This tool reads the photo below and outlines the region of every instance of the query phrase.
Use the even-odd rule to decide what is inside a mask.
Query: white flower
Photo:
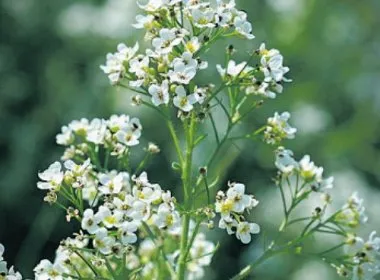
[[[95,216],[97,220],[101,221],[107,228],[119,227],[124,215],[123,212],[116,210],[112,211],[107,207],[103,205],[99,207],[98,211]]]
[[[54,163],[50,165],[48,169],[38,174],[39,178],[44,181],[42,182],[38,182],[36,186],[40,189],[47,190],[54,190],[59,189],[63,180],[64,175],[62,171],[61,170],[62,167],[60,162],[54,162]]]
[[[52,264],[49,260],[43,259],[34,269],[35,275],[35,279],[38,280],[62,280],[64,279],[62,274],[66,272],[64,268],[64,267],[57,263]]]
[[[282,148],[284,147],[279,147],[276,151],[275,153],[276,157],[275,164],[278,169],[283,173],[287,174],[291,173],[294,169],[298,167],[298,163],[293,157],[293,152],[290,150]]]
[[[177,86],[175,92],[176,92],[176,96],[173,99],[173,104],[178,108],[185,112],[188,112],[192,110],[193,108],[193,103],[194,105],[197,101],[194,95],[187,95],[186,92],[185,88],[182,86]]]
[[[145,221],[149,219],[151,215],[151,209],[150,204],[139,200],[133,203],[132,212],[130,216],[135,220],[140,221],[142,220]]]
[[[232,211],[239,213],[242,213],[247,208],[251,205],[251,196],[245,194],[245,185],[243,184],[237,183],[233,183],[231,187],[228,190],[226,194],[228,200],[232,201],[233,204]]]
[[[169,84],[168,80],[164,80],[161,85],[153,84],[149,87],[148,91],[152,96],[152,103],[156,106],[158,106],[162,104],[168,104],[169,102],[169,88],[168,84]]]
[[[121,226],[119,230],[120,238],[123,245],[126,245],[134,243],[137,241],[137,237],[135,233],[136,232],[138,227],[137,223],[133,222],[124,222]]]
[[[260,232],[260,228],[258,224],[245,222],[240,222],[237,227],[236,234],[237,239],[241,240],[242,243],[246,244],[250,243],[251,239],[251,234],[257,234]]]
[[[372,231],[367,242],[365,242],[364,247],[368,253],[369,252],[371,255],[376,256],[380,256],[380,237],[376,236],[377,234],[377,232],[376,231]]]
[[[247,66],[247,62],[242,62],[239,64],[235,64],[237,63],[233,60],[229,60],[228,64],[226,69],[222,68],[219,64],[216,66],[218,71],[222,78],[226,77],[226,75],[229,77],[235,78],[243,74],[246,74],[252,70],[253,68],[249,66]]]
[[[67,126],[63,126],[61,129],[61,133],[56,136],[56,142],[57,144],[67,146],[73,143],[75,139],[75,137],[72,130]]]
[[[256,37],[252,34],[252,27],[251,23],[247,21],[247,15],[245,12],[239,11],[237,14],[237,15],[234,20],[234,25],[236,29],[237,32],[245,37],[250,40]]]
[[[246,89],[246,93],[249,94],[259,95],[268,98],[272,99],[276,98],[277,93],[282,93],[283,89],[283,87],[281,84],[275,83],[270,84],[266,82],[260,82],[255,79],[257,78],[253,78],[252,81],[253,85],[247,87]]]
[[[288,112],[284,112],[280,114],[279,115],[276,111],[274,115],[275,116],[268,118],[268,119],[266,128],[264,134],[265,139],[268,144],[274,144],[279,143],[284,139],[291,139],[295,138],[295,134],[297,131],[297,129],[290,126],[288,122],[290,118],[290,113]]]
[[[169,71],[168,73],[168,77],[169,77],[171,82],[175,83],[184,84],[189,84],[191,80],[195,77],[196,73],[196,68],[192,66],[186,66],[184,62],[179,62],[174,64],[174,69]]]
[[[82,217],[81,225],[82,229],[87,230],[90,234],[94,234],[99,228],[98,224],[99,224],[101,220],[97,217],[94,214],[93,210],[91,209],[86,209],[83,214],[83,219]]]
[[[238,223],[235,219],[233,219],[229,216],[228,216],[221,219],[220,218],[219,224],[219,228],[224,229],[226,229],[228,234],[231,235],[235,233]]]
[[[198,62],[197,60],[193,58],[193,54],[191,52],[187,51],[180,56],[182,57],[177,57],[172,61],[171,66],[175,67],[175,65],[179,65],[183,64],[187,67],[196,69],[198,66]]]
[[[148,74],[147,70],[148,69],[150,60],[149,61],[149,56],[139,55],[130,60],[129,65],[129,72],[132,73],[136,74],[139,80],[143,82],[145,79],[145,78],[149,76],[149,72]],[[135,84],[137,82],[136,80]]]
[[[90,159],[87,159],[87,160],[82,163],[84,164],[77,164],[73,161],[72,160],[68,160],[64,162],[64,165],[67,170],[65,175],[69,174],[69,176],[76,177],[80,177],[86,174],[91,168],[91,164]]]
[[[185,47],[188,52],[192,53],[192,54],[196,52],[200,49],[200,45],[198,37],[192,37],[190,41],[188,41],[185,43]]]
[[[103,194],[116,194],[120,193],[123,189],[128,189],[130,188],[129,181],[129,174],[125,172],[118,173],[114,171],[107,174],[102,173],[98,175],[99,181],[99,182],[103,185],[99,187],[99,189]]]
[[[233,12],[235,11],[234,6],[235,8],[235,2],[236,1],[232,0],[228,3],[224,3],[223,1],[219,0],[217,0],[217,8],[215,16],[215,23],[219,26],[224,28],[229,27],[233,18]]]
[[[133,175],[132,177],[132,181],[134,181],[136,185],[136,186],[141,187],[146,186],[150,186],[151,184],[149,183],[148,176],[146,172],[142,172],[137,178],[136,175]]]
[[[222,219],[230,217],[231,213],[233,212],[234,206],[234,201],[230,199],[224,199],[220,201],[217,201],[215,204],[215,210],[216,212],[221,214]]]
[[[203,104],[207,96],[207,89],[205,88],[195,87],[194,92],[191,96],[191,98],[195,101],[200,104]]]
[[[259,47],[259,52],[262,56],[260,62],[261,60],[261,70],[265,76],[265,82],[271,82],[269,81],[279,82],[283,81],[290,82],[291,80],[285,78],[284,75],[289,72],[289,68],[283,66],[283,57],[278,50],[274,49],[268,50],[265,48],[265,44],[261,44],[260,49]]]
[[[154,203],[152,202],[160,201],[161,199],[162,192],[161,187],[157,184],[148,184],[141,188],[137,187],[133,188],[133,195],[140,200],[149,204]]]
[[[137,23],[132,25],[134,27],[138,29],[140,29],[144,28],[148,30],[152,29],[153,25],[154,17],[153,15],[147,15],[145,16],[141,15],[137,15],[136,18]]]
[[[96,118],[92,120],[88,129],[86,140],[88,141],[98,145],[103,144],[107,134],[107,124],[105,120],[101,120]]]
[[[108,52],[107,57],[106,64],[100,66],[101,70],[106,74],[107,74],[111,84],[118,84],[125,74],[126,70],[124,65],[130,61],[133,58],[137,52],[139,48],[138,42],[134,47],[130,48],[125,45],[121,43],[117,47],[117,52],[113,54],[109,53]]]
[[[108,232],[106,228],[100,228],[100,229],[96,231],[94,241],[93,239],[93,244],[94,248],[98,250],[101,254],[107,255],[111,253],[112,253],[112,248],[115,243],[115,238],[110,236],[108,236]]]
[[[164,28],[159,31],[159,37],[157,37],[152,40],[152,44],[158,54],[168,54],[172,51],[173,47],[180,44],[182,40],[182,38],[177,36],[177,33],[178,29],[174,28],[170,29],[166,28]]]
[[[139,3],[139,0],[138,2],[138,6],[142,9],[148,12],[154,12],[162,8],[167,2],[167,0],[149,0],[149,2],[148,3],[144,5]]]
[[[333,187],[334,177],[329,177],[325,179],[321,178],[316,178],[316,180],[310,184],[313,191],[318,192],[324,192],[329,189],[332,189]]]
[[[111,84],[113,85],[119,83],[125,73],[125,68],[123,64],[118,58],[115,54],[108,53],[106,57],[106,63],[105,65],[101,65],[100,68],[105,74],[107,74]]]
[[[323,169],[324,168],[315,166],[314,162],[311,161],[309,155],[306,155],[300,160],[299,165],[299,171],[302,178],[306,181],[310,182],[314,180],[322,177]]]
[[[137,41],[133,48],[131,48],[122,43],[118,44],[117,48],[118,52],[114,54],[118,57],[118,59],[124,63],[127,62],[135,56],[139,48],[139,45]]]
[[[172,231],[176,232],[181,225],[181,221],[179,213],[176,211],[172,211],[168,205],[164,203],[158,207],[157,213],[154,217],[154,223],[160,228],[169,230],[169,232]]]
[[[124,127],[115,133],[115,136],[117,140],[121,143],[126,145],[127,146],[135,146],[139,144],[139,138],[141,137],[141,133],[140,129],[137,129],[135,130],[128,125]]]
[[[112,115],[108,121],[107,120],[107,124],[110,130],[114,133],[118,131],[123,127],[128,126],[130,120],[129,116],[122,114],[124,115],[117,116],[119,115]]]
[[[214,19],[214,13],[212,9],[207,8],[205,9],[192,9],[191,15],[195,26],[201,28],[212,28],[216,25],[213,23]]]
[[[122,201],[119,197],[114,197],[113,202],[113,203],[119,211],[123,212],[125,215],[130,216],[133,211],[133,204],[136,200],[134,197],[129,194],[127,194]]]

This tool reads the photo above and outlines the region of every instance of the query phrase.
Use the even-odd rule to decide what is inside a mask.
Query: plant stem
[[[229,280],[240,280],[245,279],[250,275],[254,268],[255,268],[268,259],[273,256],[282,252],[284,251],[280,250],[274,251],[270,249],[266,251],[255,261],[255,262],[249,265],[244,268],[236,275]]]
[[[194,143],[194,134],[195,130],[196,122],[194,114],[191,114],[190,119],[190,125],[185,125],[186,143],[186,152],[184,160],[182,162],[182,177],[184,196],[184,203],[187,210],[191,207],[191,199],[190,194],[191,196],[192,163],[192,159]],[[178,280],[185,280],[186,264],[186,253],[188,245],[188,241],[190,218],[190,214],[186,212],[183,216],[182,221],[182,230],[180,246],[180,255],[178,261]]]
[[[181,149],[179,142],[179,140],[177,136],[176,132],[174,128],[173,122],[171,120],[167,120],[167,125],[173,141],[177,154],[178,158],[180,162],[181,167],[182,169],[183,161],[183,157]]]

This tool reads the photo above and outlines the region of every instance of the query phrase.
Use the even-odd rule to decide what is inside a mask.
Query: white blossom
[[[37,187],[40,189],[47,190],[52,190],[59,189],[63,180],[64,175],[62,171],[61,170],[62,166],[60,162],[55,162],[49,166],[48,169],[38,174],[39,178],[43,181],[37,183]]]
[[[251,239],[251,234],[257,234],[260,232],[260,228],[258,224],[245,222],[240,222],[237,227],[236,233],[236,237],[240,240],[242,241],[242,243],[246,244],[250,243]]]
[[[182,86],[177,86],[175,92],[176,92],[176,96],[173,99],[173,104],[178,108],[185,112],[188,112],[192,110],[193,108],[193,103],[194,105],[197,101],[194,95],[187,95],[186,92],[185,88]]]
[[[199,50],[201,46],[200,42],[199,41],[198,37],[192,37],[191,40],[190,40],[185,43],[185,47],[187,51],[193,54]]]
[[[189,84],[191,80],[195,77],[196,73],[196,68],[193,66],[188,66],[184,64],[186,63],[180,62],[174,64],[174,68],[168,72],[168,78],[169,76],[171,82],[174,83],[185,84]]]
[[[250,40],[255,38],[255,37],[252,33],[252,26],[250,22],[248,21],[247,20],[247,15],[245,12],[239,11],[235,17],[234,20],[234,24],[236,31],[237,32],[246,38]]]
[[[86,209],[83,214],[83,219],[82,217],[81,225],[82,229],[87,230],[90,234],[94,234],[99,228],[100,219],[94,215],[94,213],[92,209]]]
[[[34,270],[35,274],[35,279],[38,280],[62,280],[64,279],[63,274],[66,271],[63,266],[57,263],[52,263],[48,260],[44,259],[36,266]]]
[[[56,142],[57,144],[67,146],[73,143],[75,139],[75,137],[72,130],[67,126],[63,126],[61,129],[61,133],[56,136]]]
[[[95,238],[93,240],[93,245],[101,254],[106,255],[110,254],[112,251],[112,247],[115,243],[115,238],[110,236],[108,236],[108,232],[106,228],[101,228],[97,230],[95,234]]]
[[[152,103],[156,106],[158,106],[162,104],[168,104],[169,102],[169,84],[168,80],[164,80],[161,85],[153,84],[150,86],[148,90],[149,92],[152,96]]]
[[[273,144],[280,143],[282,139],[291,139],[295,138],[295,134],[298,130],[295,128],[290,126],[288,122],[290,118],[290,113],[288,112],[284,112],[280,114],[276,112],[275,112],[274,116],[269,118],[268,119],[266,128],[264,134],[265,139],[268,144]]]
[[[115,84],[119,83],[124,76],[127,70],[124,65],[130,61],[133,58],[137,52],[139,48],[138,42],[131,48],[126,46],[126,45],[122,43],[117,46],[117,52],[113,54],[108,52],[107,57],[106,64],[100,66],[101,70],[106,74],[107,74],[111,84]]]
[[[132,244],[136,242],[137,241],[137,237],[135,233],[136,232],[138,227],[137,223],[133,222],[125,222],[120,226],[119,230],[119,234],[123,245]]]
[[[283,66],[283,57],[278,50],[275,49],[267,50],[264,43],[259,47],[259,52],[261,55],[261,71],[264,73],[266,82],[274,81],[275,82],[282,82],[280,81],[290,82],[291,80],[285,78],[284,75],[289,72],[289,68]]]
[[[103,185],[99,187],[99,189],[103,194],[116,194],[120,193],[123,189],[130,189],[129,178],[129,174],[125,172],[118,173],[114,171],[107,174],[102,173],[98,175],[99,181],[99,182]]]
[[[134,27],[138,29],[140,29],[144,28],[148,30],[152,29],[153,26],[154,16],[149,14],[150,15],[143,16],[145,15],[137,15],[136,18],[137,23],[132,25]]]
[[[154,222],[159,228],[166,229],[176,232],[181,225],[181,221],[179,213],[177,211],[173,211],[167,204],[163,203],[158,208],[157,213],[154,217]]]
[[[247,62],[242,62],[238,64],[233,60],[230,60],[227,65],[227,68],[225,69],[220,65],[219,64],[216,66],[218,71],[222,78],[229,77],[235,78],[241,75],[244,75],[251,71],[253,68],[249,66],[247,66]]]
[[[152,40],[152,44],[158,54],[167,54],[171,52],[173,48],[174,47],[180,44],[182,40],[182,38],[178,36],[177,31],[178,33],[178,29],[174,28],[171,29],[165,28],[159,30],[159,37],[157,37]]]

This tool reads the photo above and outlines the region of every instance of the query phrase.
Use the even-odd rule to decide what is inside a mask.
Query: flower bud
[[[142,101],[141,97],[140,95],[136,95],[132,97],[132,106],[137,106],[141,105]]]
[[[160,148],[155,144],[151,142],[148,145],[148,152],[152,154],[156,154],[160,152]]]

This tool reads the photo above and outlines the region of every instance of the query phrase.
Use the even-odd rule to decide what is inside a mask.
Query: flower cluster
[[[128,148],[139,144],[139,139],[141,136],[142,127],[138,118],[131,118],[126,115],[112,115],[108,120],[96,118],[90,121],[84,118],[80,120],[75,120],[66,126],[62,126],[61,133],[56,136],[57,144],[68,147],[65,153],[64,158],[66,159],[78,157],[82,158],[92,153],[95,145],[100,146],[111,151],[111,155],[119,156],[126,152]]]
[[[145,16],[139,15],[136,18],[137,22],[134,26],[137,28],[145,28],[150,34],[154,34],[155,30],[154,29],[163,25],[170,24],[176,21],[183,25],[187,24],[186,20],[192,23],[194,29],[225,29],[226,31],[232,28],[234,33],[248,39],[253,39],[251,23],[247,21],[247,15],[245,12],[237,10],[235,6],[235,0],[231,0],[227,3],[221,0],[216,0],[216,7],[213,7],[210,2],[204,1],[191,1],[174,0],[168,1],[154,0],[150,0],[147,4],[138,6],[149,14]],[[169,15],[172,18],[165,18]]]
[[[293,139],[297,130],[298,129],[291,127],[288,123],[289,118],[290,120],[290,113],[288,112],[284,112],[280,114],[276,112],[273,117],[268,118],[266,129],[265,128],[264,135],[265,141],[269,144],[276,144],[280,143],[284,139]]]
[[[3,256],[5,249],[3,245],[1,243],[0,246],[0,279],[9,280],[22,280],[22,275],[18,272],[16,272],[13,266],[8,269],[7,267],[7,263],[8,262],[4,261]]]
[[[204,268],[210,266],[212,259],[212,253],[216,250],[215,244],[207,240],[205,235],[202,233],[198,233],[195,238],[193,245],[190,250],[189,253],[191,260],[187,265],[188,272],[187,279],[191,280],[200,279],[204,278]]]
[[[44,259],[34,268],[35,280],[90,279],[187,279],[192,280],[203,278],[217,248],[213,242],[207,240],[201,226],[213,230],[216,213],[220,215],[219,227],[245,244],[251,243],[252,235],[260,233],[260,226],[248,220],[248,213],[260,203],[253,195],[246,194],[245,184],[229,182],[227,191],[217,191],[215,203],[210,199],[210,189],[218,184],[218,177],[209,185],[210,174],[206,171],[214,168],[213,163],[222,146],[234,138],[229,135],[237,123],[263,103],[263,98],[274,98],[283,91],[283,84],[292,81],[284,76],[290,71],[284,64],[284,58],[278,50],[266,48],[265,43],[252,52],[246,61],[236,62],[233,45],[227,46],[225,64],[215,65],[222,81],[218,87],[211,83],[199,85],[196,81],[199,72],[208,68],[210,63],[202,57],[215,41],[224,37],[236,36],[246,39],[253,39],[252,28],[246,13],[237,9],[234,0],[216,0],[212,3],[201,0],[146,0],[145,4],[137,3],[145,13],[137,16],[134,28],[145,30],[145,37],[149,47],[142,52],[138,43],[131,47],[121,43],[115,52],[107,55],[105,64],[100,67],[113,85],[138,93],[132,100],[135,105],[144,105],[153,109],[164,117],[177,152],[177,160],[171,167],[180,173],[183,197],[182,203],[177,201],[168,190],[164,190],[159,184],[151,183],[145,170],[151,155],[160,152],[160,148],[151,143],[146,149],[146,156],[136,165],[130,156],[133,146],[139,145],[142,128],[139,120],[125,115],[113,115],[109,119],[77,120],[63,127],[55,141],[66,148],[61,162],[55,162],[39,175],[38,188],[47,191],[44,200],[65,210],[67,222],[76,221],[80,224],[80,231],[60,242],[54,261]],[[328,208],[332,199],[328,192],[333,186],[333,177],[324,178],[323,168],[315,165],[307,154],[297,161],[291,150],[279,147],[275,150],[278,173],[275,182],[280,190],[284,209],[284,220],[279,229],[280,233],[295,223],[309,222],[296,239],[278,245],[275,239],[256,265],[268,257],[285,251],[302,253],[303,242],[317,233],[334,234],[344,239],[341,245],[320,253],[321,257],[335,267],[339,274],[359,279],[369,279],[380,270],[380,240],[374,231],[366,242],[351,231],[367,221],[362,199],[354,193],[341,208],[334,212]],[[264,131],[264,141],[277,147],[285,139],[293,139],[297,130],[289,124],[290,114],[276,112],[263,127],[245,136],[249,138]],[[199,125],[207,116],[211,121],[217,145],[204,167],[199,168],[199,177],[195,176],[193,154],[199,143],[208,136],[200,133]],[[291,219],[292,210],[316,193],[323,198],[323,205],[305,217]],[[212,109],[219,105],[229,121],[223,136],[214,121]],[[11,267],[8,271],[2,257],[4,249],[0,244],[0,279],[17,280],[22,278]],[[178,136],[173,119],[173,108],[183,125],[184,141]],[[325,254],[342,247],[348,247],[342,258],[328,258]],[[234,279],[247,278],[254,264],[242,270]],[[197,197],[207,193],[207,204],[195,203]],[[228,103],[218,97],[224,91],[228,92]],[[206,189],[200,189],[203,183]]]
[[[82,231],[73,238],[66,239],[58,250],[56,258],[52,264],[49,260],[42,260],[35,270],[36,279],[62,279],[74,271],[73,264],[80,264],[84,267],[83,259],[78,258],[78,252],[86,253],[83,257],[90,260],[94,263],[99,263],[98,274],[107,273],[106,262],[115,257],[119,259],[132,257],[133,252],[130,252],[130,246],[138,242],[137,232],[156,231],[166,238],[178,238],[181,228],[181,216],[175,205],[175,200],[171,195],[170,191],[163,191],[159,185],[150,183],[145,171],[138,176],[131,176],[126,172],[111,171],[106,173],[96,172],[90,167],[89,159],[81,165],[75,165],[72,161],[68,161],[63,165],[68,169],[64,172],[59,162],[54,163],[45,171],[39,174],[43,182],[38,183],[39,189],[46,189],[74,200],[67,195],[71,188],[75,193],[84,190],[87,183],[82,179],[88,177],[94,177],[96,192],[96,200],[103,203],[95,209],[93,202],[89,201],[90,207],[80,211],[74,211],[73,216],[80,221]],[[204,235],[199,233],[195,238],[194,242],[189,252],[192,261],[189,262],[189,279],[200,279],[204,273],[202,268],[210,263],[212,255],[203,256],[203,254],[213,252],[215,245],[205,239]],[[144,247],[150,239],[144,239],[140,246],[140,255],[133,255],[137,264],[143,265],[142,275],[146,274],[147,280],[152,275],[146,271],[152,265],[147,265]],[[91,267],[80,270],[91,275]],[[173,256],[179,253],[174,251]]]
[[[353,228],[355,228],[362,224],[366,223],[368,220],[368,218],[365,212],[364,201],[359,197],[357,192],[354,192],[348,199],[346,203],[343,206],[335,218],[336,222],[343,226],[347,226]]]
[[[347,261],[346,264],[338,265],[333,265],[337,270],[337,271],[340,276],[349,277],[355,279],[371,279],[380,273],[380,239],[377,235],[376,231],[372,231],[369,237],[366,241],[360,237],[353,235],[349,235],[346,240],[346,246],[345,244],[346,254],[344,257]]]
[[[57,161],[52,164],[44,171],[39,173],[38,175],[41,181],[37,182],[37,187],[42,190],[47,190],[48,192],[44,199],[47,202],[51,204],[57,202],[57,194],[58,192],[69,201],[71,192],[81,193],[81,198],[92,203],[96,198],[96,181],[93,176],[92,165],[89,158],[82,163],[78,164],[71,160],[66,160],[63,165]]]
[[[255,51],[251,56],[251,60],[255,56],[259,56],[260,66],[256,67],[249,66],[249,62],[242,62],[238,64],[233,60],[229,60],[225,68],[220,65],[217,65],[217,70],[225,82],[231,84],[237,83],[237,85],[249,95],[251,94],[274,99],[277,93],[282,93],[283,89],[282,83],[287,82],[292,82],[284,76],[289,70],[289,68],[283,66],[283,57],[279,51],[275,49],[266,50],[265,44],[261,44],[260,48]]]
[[[298,189],[296,196],[301,196],[303,193],[312,191],[321,193],[325,192],[333,187],[333,177],[323,178],[323,168],[315,165],[310,159],[310,155],[305,155],[300,161],[296,161],[293,156],[293,151],[280,147],[275,151],[276,157],[275,164],[279,171],[282,176],[288,177],[295,176],[303,180],[302,187]]]
[[[207,104],[215,95],[210,85],[196,86],[190,83],[195,79],[198,71],[208,68],[208,62],[201,59],[200,55],[207,50],[212,42],[224,36],[237,35],[246,39],[253,39],[251,23],[248,22],[246,13],[236,9],[234,0],[226,2],[217,0],[215,5],[206,1],[171,1],[151,0],[145,5],[139,5],[147,14],[137,16],[133,27],[146,30],[145,39],[151,43],[152,48],[146,50],[144,54],[138,53],[139,44],[129,47],[122,43],[117,46],[117,52],[108,54],[106,62],[101,68],[112,84],[124,87],[150,98],[151,102],[154,106],[174,106],[185,114],[198,107],[202,109],[207,108]],[[239,64],[230,59],[224,70],[221,65],[217,65],[217,69],[223,78],[223,82],[237,85],[248,93],[274,98],[277,93],[282,91],[282,82],[289,81],[284,76],[290,69],[283,66],[283,58],[277,49],[266,50],[263,43],[260,48],[251,55],[257,56],[261,66],[256,68],[249,66],[247,61]],[[200,35],[206,33],[210,35]],[[232,53],[232,49],[227,52]]]
[[[332,200],[331,196],[327,191],[333,187],[333,177],[323,178],[323,168],[315,165],[307,154],[299,162],[294,159],[292,151],[280,147],[276,151],[276,159],[275,163],[279,171],[279,176],[276,181],[283,193],[284,191],[283,185],[285,180],[290,189],[292,199],[290,208],[286,210],[287,215],[299,204],[304,200],[306,200],[312,192],[322,193],[321,197],[324,203],[323,207],[317,207],[311,217],[302,218],[301,220],[310,220],[304,231],[304,237],[317,232],[337,235],[344,240],[341,244],[325,252],[331,252],[343,246],[346,248],[344,255],[337,258],[330,258],[322,253],[322,257],[334,267],[336,268],[338,274],[352,279],[365,280],[371,279],[380,272],[380,238],[376,236],[376,231],[372,232],[367,242],[352,231],[367,222],[368,218],[365,212],[364,201],[359,197],[357,192],[353,193],[342,207],[329,216],[327,209]],[[291,181],[296,182],[295,187],[291,188]],[[286,206],[286,199],[283,204]]]
[[[219,223],[219,227],[226,230],[229,235],[235,234],[238,239],[245,244],[250,243],[251,239],[251,234],[258,234],[260,231],[260,227],[255,223],[247,222],[244,216],[244,213],[252,209],[258,205],[258,201],[251,195],[245,194],[245,185],[238,183],[230,183],[227,192],[219,191],[216,198],[215,209],[217,213],[220,213],[221,217]]]

